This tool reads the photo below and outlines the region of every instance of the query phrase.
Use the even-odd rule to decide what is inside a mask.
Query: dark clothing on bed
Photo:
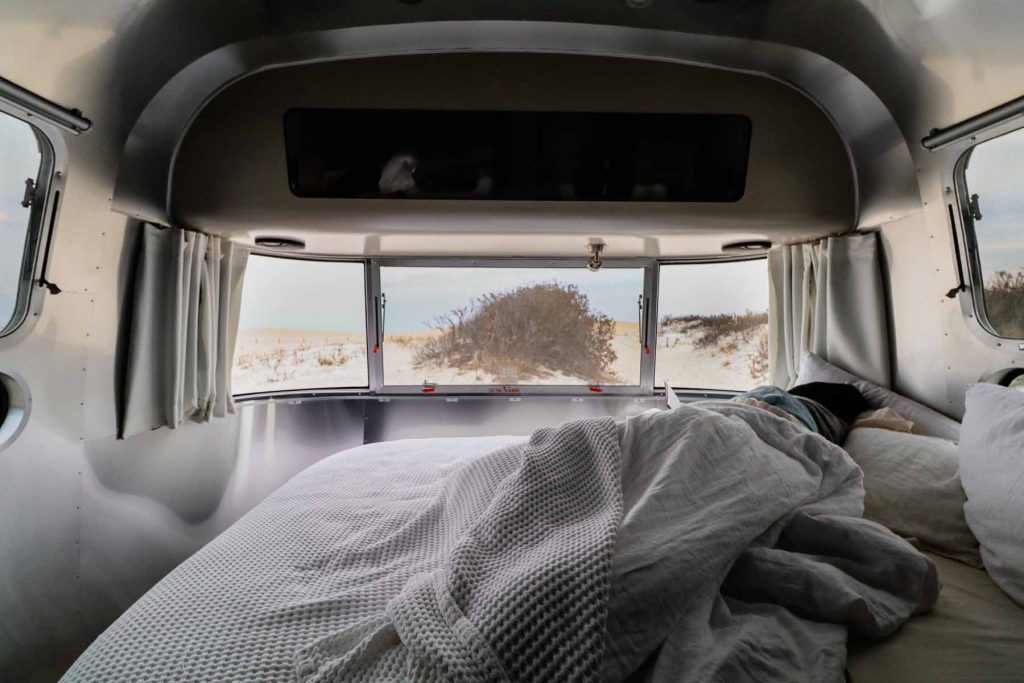
[[[817,401],[803,397],[797,395],[796,399],[803,403],[812,416],[820,434],[831,442],[841,445],[849,432],[849,423],[841,419],[834,413]]]
[[[852,421],[861,413],[870,407],[858,389],[851,385],[816,382],[799,386],[787,391],[772,385],[759,387],[742,395],[744,397],[755,399],[786,412],[796,418],[812,431],[820,434],[833,443],[841,445],[847,436]]]
[[[790,388],[789,393],[795,396],[813,400],[847,423],[853,422],[858,415],[870,409],[870,405],[861,393],[855,386],[848,384],[813,382]]]

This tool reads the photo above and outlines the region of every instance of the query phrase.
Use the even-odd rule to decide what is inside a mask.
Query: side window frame
[[[291,389],[273,389],[239,393],[233,393],[233,398],[236,402],[241,401],[271,399],[278,397],[314,397],[326,395],[364,395],[373,392],[373,373],[374,363],[370,351],[372,347],[373,315],[372,305],[373,297],[372,292],[369,288],[371,283],[369,275],[370,269],[368,259],[327,256],[320,256],[312,254],[297,254],[257,248],[250,251],[250,256],[305,262],[338,263],[359,264],[363,270],[362,277],[364,284],[364,319],[367,354],[367,383],[362,385],[311,387]],[[237,358],[232,358],[232,370]]]
[[[0,114],[9,116],[29,126],[36,138],[42,153],[40,168],[36,179],[35,199],[32,203],[22,258],[17,296],[12,317],[0,330],[0,347],[15,343],[23,339],[30,333],[41,313],[44,300],[48,291],[43,282],[48,276],[48,261],[65,181],[67,152],[63,137],[56,127],[0,99]]]
[[[661,268],[667,266],[708,265],[762,261],[767,262],[768,256],[767,251],[740,255],[731,254],[716,256],[698,256],[686,258],[659,260],[658,280],[660,286]],[[727,398],[743,394],[744,390],[715,387],[692,387],[673,384],[669,387],[679,395],[698,396],[708,398]],[[660,317],[655,320],[654,344],[656,348],[659,334]],[[767,277],[764,282],[765,290],[770,291],[770,284]],[[664,386],[655,386],[659,391],[664,392]],[[771,314],[770,307],[768,312],[770,320]],[[657,367],[654,371],[656,379]]]
[[[953,171],[953,185],[955,193],[955,215],[950,215],[957,251],[954,255],[964,280],[962,284],[966,286],[965,294],[959,297],[962,310],[976,336],[995,348],[1013,348],[1024,353],[1024,338],[1017,339],[999,335],[989,320],[985,301],[984,286],[984,275],[973,215],[970,204],[971,189],[968,185],[966,175],[970,159],[976,147],[1024,128],[1018,120],[998,125],[985,132],[971,137],[968,146],[957,156]]]

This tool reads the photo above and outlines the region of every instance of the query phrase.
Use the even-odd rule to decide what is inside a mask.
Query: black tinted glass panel
[[[293,193],[301,197],[612,201],[729,202],[738,200],[744,192],[751,126],[746,116],[724,115],[559,112],[295,109],[285,115],[285,129],[289,179]]]

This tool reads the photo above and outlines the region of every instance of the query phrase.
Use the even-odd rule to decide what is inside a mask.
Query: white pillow
[[[962,482],[967,498],[965,509],[967,521],[981,545],[981,554],[989,573],[997,584],[1018,603],[1024,605],[1024,393],[994,384],[974,384],[967,390],[966,409],[959,452]]]
[[[912,433],[932,436],[952,441],[958,441],[960,437],[960,423],[926,406],[852,374],[831,364],[812,353],[803,354],[800,370],[794,386],[815,382],[851,384],[858,388],[873,408],[890,407],[913,424]]]
[[[865,506],[864,517],[887,527],[899,535],[917,539],[930,550],[977,567],[982,565],[978,543],[966,521],[964,510],[965,496],[960,481],[957,446],[954,442],[927,436],[908,434],[880,428],[861,427],[852,429],[843,446],[864,472]]]

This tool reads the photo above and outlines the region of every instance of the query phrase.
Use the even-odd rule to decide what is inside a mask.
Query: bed
[[[737,403],[707,402],[639,415],[619,424],[603,417],[540,430],[534,436],[415,440],[370,445],[337,454],[304,471],[155,586],[96,640],[64,677],[66,681],[181,680],[301,681],[307,683],[349,680],[844,680],[848,635],[879,640],[897,631],[906,620],[931,608],[938,594],[936,563],[881,526],[863,519],[862,472],[841,448],[776,415]],[[866,653],[850,666],[867,677],[883,661]]]
[[[939,555],[928,554],[938,567],[942,583],[942,592],[932,611],[909,620],[898,632],[888,639],[877,642],[852,641],[849,647],[848,672],[855,683],[880,681],[979,682],[999,682],[1018,681],[1024,678],[1024,609],[999,589],[985,571]]]

